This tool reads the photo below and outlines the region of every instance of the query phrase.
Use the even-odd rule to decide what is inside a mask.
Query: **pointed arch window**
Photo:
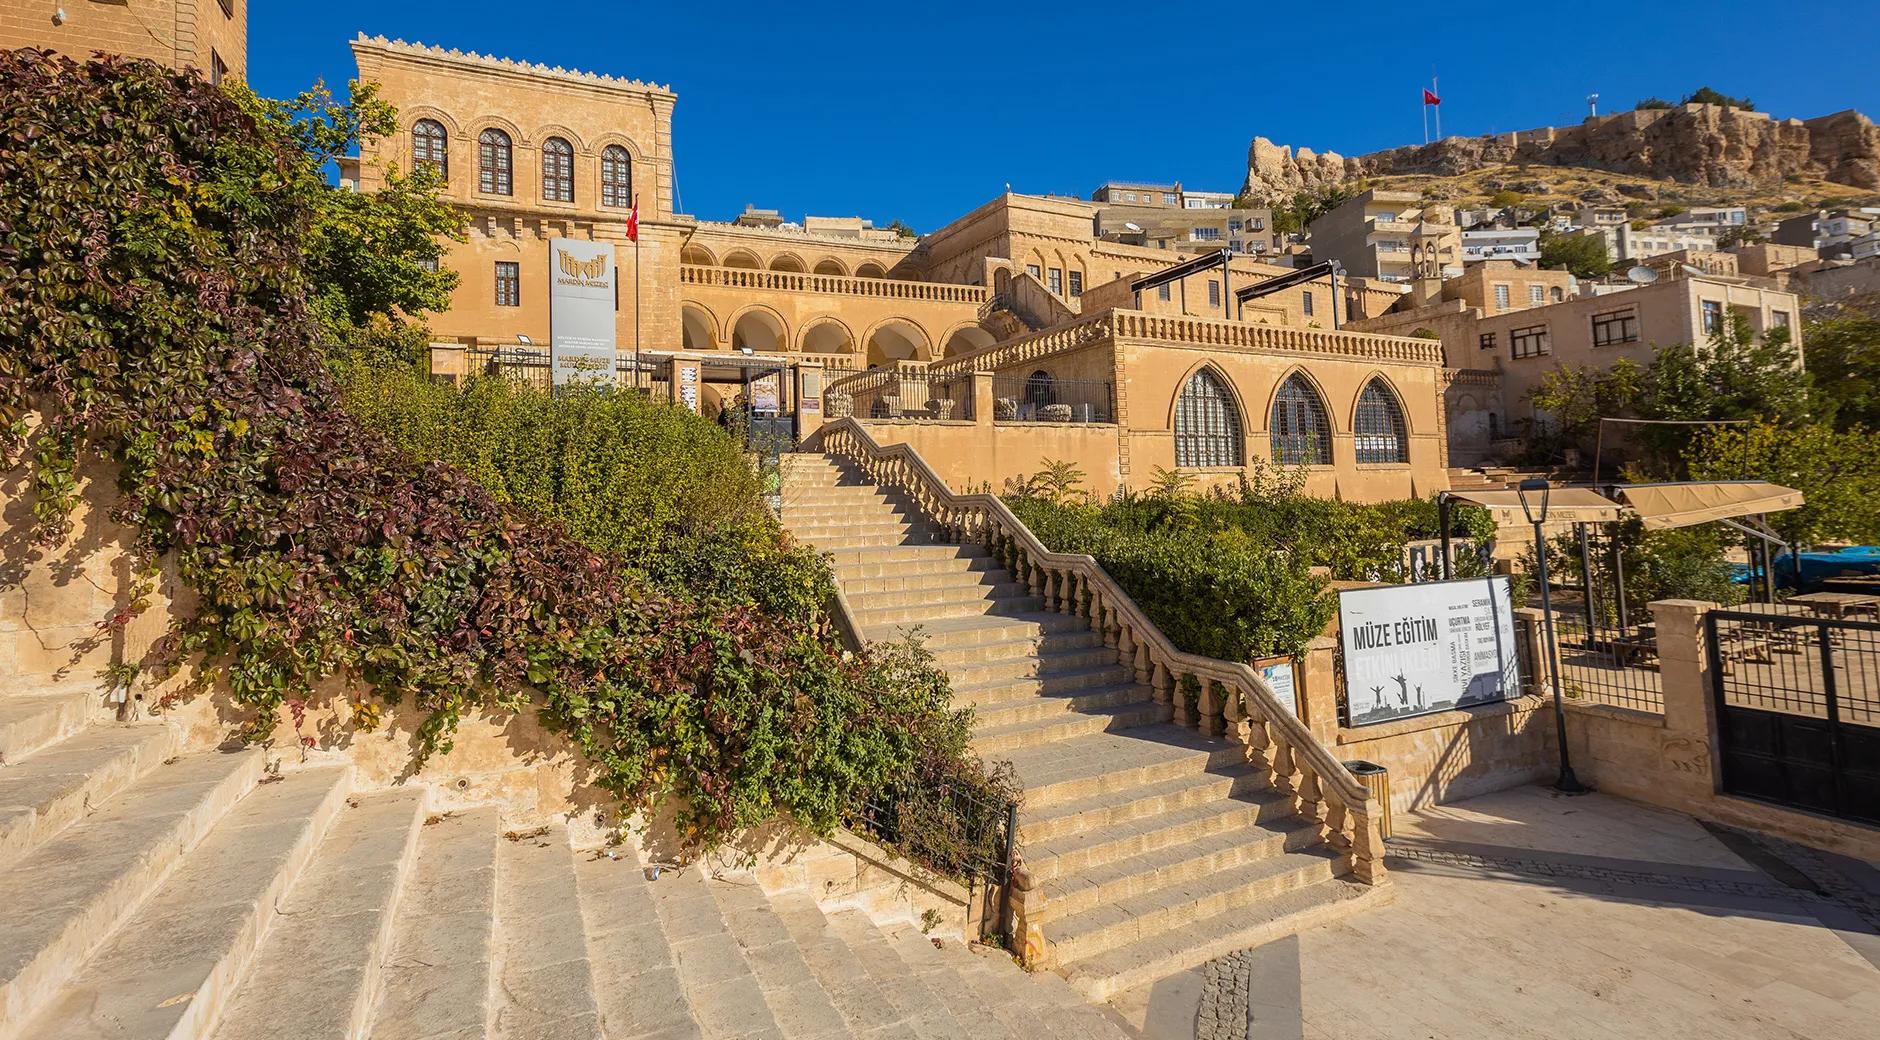
[[[479,137],[479,190],[484,194],[513,195],[513,150],[511,137],[501,129],[491,128],[483,131]]]
[[[603,206],[622,208],[631,207],[633,194],[631,160],[626,148],[616,145],[612,145],[603,150],[601,158],[601,201]]]
[[[448,146],[446,130],[442,124],[433,119],[420,119],[412,127],[413,169],[428,167],[436,170],[441,177],[448,178]]]
[[[1222,378],[1210,369],[1196,371],[1183,387],[1178,398],[1175,416],[1175,444],[1176,466],[1185,468],[1244,466],[1242,426],[1238,412]]]
[[[1331,429],[1324,404],[1311,384],[1299,373],[1294,373],[1281,384],[1275,398],[1271,420],[1271,450],[1274,461],[1282,465],[1331,465]]]
[[[559,137],[549,137],[542,145],[542,183],[544,200],[570,203],[574,202],[573,150],[568,141]]]
[[[1355,458],[1358,463],[1408,463],[1407,429],[1402,410],[1396,396],[1382,378],[1374,377],[1365,387],[1359,398],[1353,420]]]

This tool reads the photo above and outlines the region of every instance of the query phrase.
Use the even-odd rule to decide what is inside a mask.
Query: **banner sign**
[[[581,382],[611,384],[615,377],[616,341],[616,269],[613,244],[553,237],[549,242],[552,379],[555,386]]]
[[[1347,590],[1338,593],[1347,725],[1360,726],[1506,699],[1519,693],[1520,681],[1508,578],[1498,577]]]
[[[1281,704],[1297,718],[1299,715],[1297,685],[1294,660],[1291,656],[1257,659],[1251,665],[1270,686]]]

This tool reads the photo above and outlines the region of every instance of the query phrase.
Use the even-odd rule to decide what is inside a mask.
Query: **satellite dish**
[[[1127,231],[1134,233],[1140,233],[1142,229],[1139,225],[1133,222],[1126,222],[1124,226]]]
[[[1705,276],[1711,273],[1700,268],[1687,264],[1680,264],[1680,266],[1687,275],[1694,276]]]
[[[1626,273],[1626,278],[1633,283],[1641,285],[1651,284],[1657,281],[1660,276],[1658,271],[1649,267],[1641,265],[1630,268]]]

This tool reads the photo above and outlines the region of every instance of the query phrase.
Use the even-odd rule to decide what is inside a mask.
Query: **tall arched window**
[[[513,195],[513,152],[511,137],[501,129],[491,128],[483,131],[479,137],[479,191],[488,194]]]
[[[631,159],[626,149],[616,144],[603,149],[601,160],[601,201],[603,206],[627,208],[632,205],[633,196]]]
[[[544,142],[542,148],[542,166],[543,198],[548,201],[574,202],[573,150],[568,141],[559,137],[551,137]]]
[[[1207,368],[1194,374],[1183,387],[1178,398],[1175,415],[1175,454],[1177,467],[1231,467],[1244,465],[1241,422],[1235,405],[1220,376]]]
[[[414,124],[412,129],[413,169],[428,167],[435,169],[441,177],[448,178],[448,147],[446,130],[441,123],[431,119],[421,119]]]
[[[1332,462],[1330,425],[1325,407],[1314,389],[1302,374],[1295,372],[1282,383],[1275,398],[1271,420],[1271,450],[1274,461],[1283,465],[1328,465]]]
[[[1046,406],[1056,403],[1056,393],[1053,379],[1048,372],[1040,370],[1035,372],[1028,377],[1025,384],[1025,400],[1034,416],[1038,410]]]
[[[1401,408],[1394,394],[1382,378],[1374,378],[1366,385],[1359,398],[1353,420],[1355,456],[1357,463],[1404,463],[1409,461],[1406,425]]]

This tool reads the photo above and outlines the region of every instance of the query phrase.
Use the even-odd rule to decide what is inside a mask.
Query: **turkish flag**
[[[639,223],[637,193],[633,198],[632,206],[627,224],[628,240],[637,243],[639,235]]]
[[[1440,105],[1441,101],[1439,97],[1429,89],[1425,88],[1422,92],[1423,104],[1428,105]]]

